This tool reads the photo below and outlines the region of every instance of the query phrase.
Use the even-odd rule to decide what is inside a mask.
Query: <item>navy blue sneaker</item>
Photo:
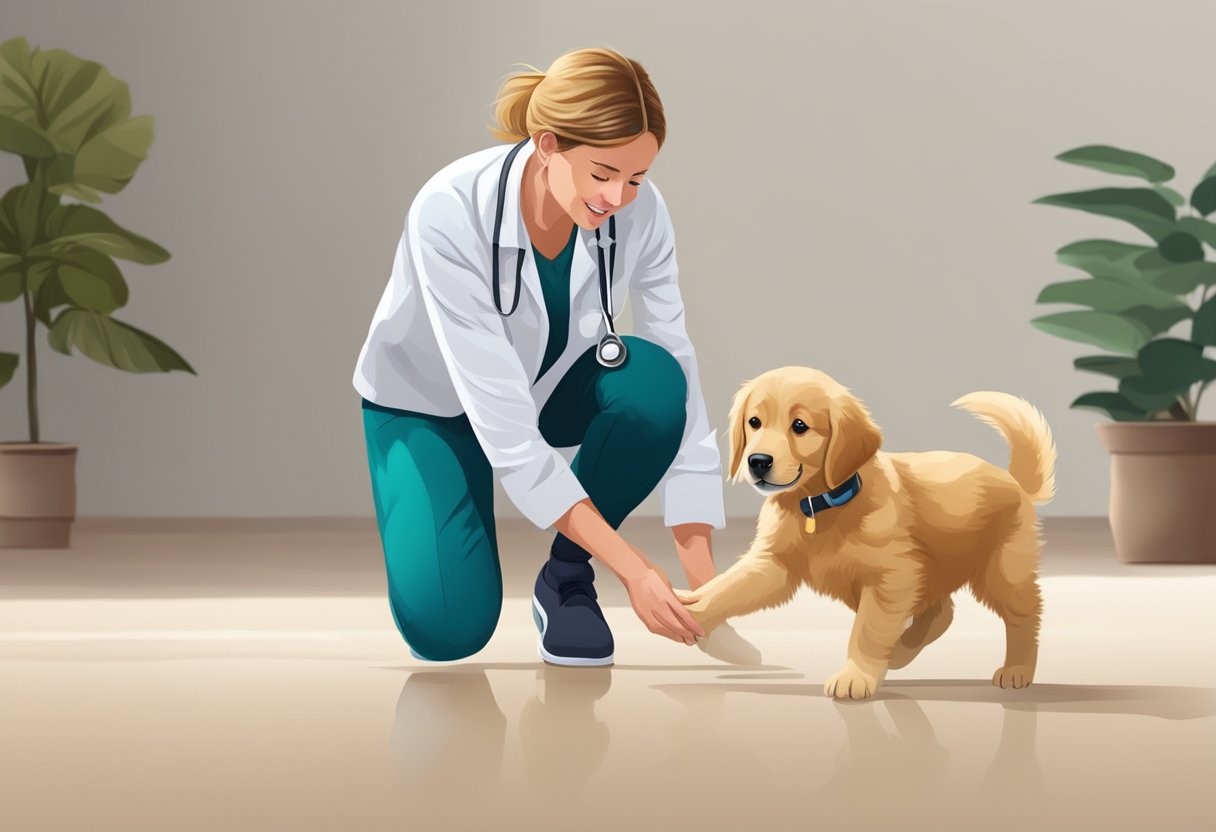
[[[597,594],[590,580],[566,580],[559,583],[550,575],[550,561],[541,568],[536,580],[532,605],[534,620],[538,629],[538,653],[543,660],[552,664],[567,666],[600,666],[613,664],[614,640],[596,600]]]

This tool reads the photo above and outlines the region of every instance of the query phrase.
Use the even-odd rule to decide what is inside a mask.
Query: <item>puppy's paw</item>
[[[701,597],[699,593],[695,591],[679,589],[673,588],[673,592],[678,600],[683,604],[688,605],[697,603]]]
[[[1034,668],[1024,665],[1010,665],[998,669],[995,673],[992,681],[993,685],[1003,688],[1013,688],[1018,689],[1027,687],[1032,683],[1034,675]]]
[[[825,695],[838,699],[867,699],[873,697],[877,690],[880,679],[865,672],[851,660],[843,670],[834,675],[825,683],[824,690]]]
[[[703,637],[697,637],[697,645],[704,653],[720,661],[732,664],[750,666],[758,666],[763,663],[760,651],[751,643],[738,634],[729,624],[722,624]]]

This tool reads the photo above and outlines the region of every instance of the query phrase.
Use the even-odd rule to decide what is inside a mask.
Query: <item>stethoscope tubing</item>
[[[599,228],[595,230],[600,290],[601,312],[607,331],[595,349],[597,360],[602,366],[611,367],[619,366],[625,361],[626,351],[624,343],[615,332],[611,294],[615,265],[616,233],[615,216],[609,216],[609,244],[608,269],[605,271],[605,258]],[[492,246],[492,270],[494,299],[496,308],[500,315],[507,317],[514,313],[519,301],[522,281],[523,250],[517,259],[515,282],[511,310],[504,312],[502,307],[499,264],[500,254],[500,234],[510,168],[515,156],[530,139],[524,139],[512,148],[505,160],[500,174]],[[609,357],[614,347],[615,356]]]

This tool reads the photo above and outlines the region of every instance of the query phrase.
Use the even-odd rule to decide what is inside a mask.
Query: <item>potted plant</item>
[[[20,155],[29,181],[8,190],[0,200],[0,301],[20,301],[23,311],[29,441],[0,443],[0,547],[66,547],[75,515],[75,462],[78,445],[41,441],[37,393],[36,329],[44,325],[51,348],[70,356],[73,348],[97,362],[131,372],[194,371],[180,355],[158,339],[110,316],[128,301],[128,288],[114,258],[152,265],[169,259],[167,250],[117,225],[101,211],[84,203],[100,203],[102,193],[117,193],[130,182],[153,140],[151,116],[132,117],[128,85],[112,77],[102,66],[61,50],[31,51],[24,37],[0,42],[0,150]],[[0,387],[12,380],[21,361],[19,353],[0,352]]]
[[[1208,169],[1188,199],[1165,184],[1175,176],[1175,168],[1156,159],[1107,145],[1077,147],[1056,157],[1063,161],[1145,181],[1139,188],[1106,188],[1047,196],[1034,202],[1080,210],[1126,221],[1149,239],[1138,244],[1093,238],[1066,245],[1056,252],[1058,261],[1088,274],[1086,278],[1051,284],[1038,295],[1038,303],[1068,303],[1084,308],[1036,317],[1032,325],[1050,334],[1102,348],[1106,353],[1075,358],[1075,368],[1114,379],[1117,389],[1085,393],[1071,405],[1101,411],[1114,421],[1097,425],[1100,440],[1112,456],[1110,521],[1118,557],[1125,562],[1216,562],[1216,422],[1198,420],[1200,398],[1216,377],[1216,362],[1205,355],[1205,348],[1216,345],[1216,262],[1209,261],[1207,248],[1216,248],[1216,224],[1206,219],[1216,210],[1216,164]]]

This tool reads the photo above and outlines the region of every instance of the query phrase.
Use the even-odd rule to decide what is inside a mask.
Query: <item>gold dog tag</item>
[[[807,534],[811,534],[815,532],[816,528],[816,520],[813,516],[806,518],[805,526],[805,530]]]

